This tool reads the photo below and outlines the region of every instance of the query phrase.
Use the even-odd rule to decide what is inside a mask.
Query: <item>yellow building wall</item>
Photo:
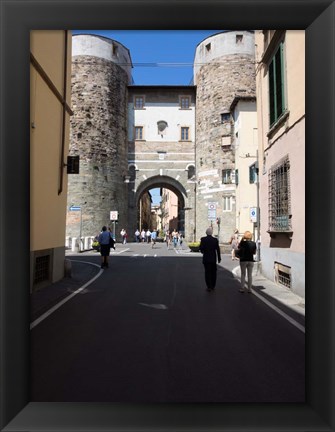
[[[48,249],[55,250],[62,249],[65,255],[65,235],[67,192],[67,178],[66,167],[62,166],[63,176],[62,182],[60,168],[66,161],[69,145],[69,126],[70,112],[65,113],[64,156],[62,160],[63,110],[62,102],[57,97],[55,93],[57,91],[62,98],[64,94],[65,44],[66,31],[32,31],[30,35],[30,49],[31,53],[30,74],[30,248],[32,252]],[[68,31],[67,56],[67,74],[66,83],[67,91],[66,100],[70,107],[71,81],[71,36]],[[58,251],[58,262],[54,262],[52,266],[59,265],[59,269],[53,269],[53,274],[63,274],[64,260],[59,259]]]

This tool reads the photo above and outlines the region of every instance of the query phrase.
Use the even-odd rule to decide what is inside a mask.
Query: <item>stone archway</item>
[[[128,222],[131,232],[134,232],[138,226],[138,216],[137,216],[140,199],[145,192],[155,188],[165,188],[171,190],[178,198],[178,216],[186,241],[193,241],[195,223],[194,188],[186,189],[184,185],[174,178],[167,176],[156,175],[141,181],[137,186],[137,188],[129,191]]]

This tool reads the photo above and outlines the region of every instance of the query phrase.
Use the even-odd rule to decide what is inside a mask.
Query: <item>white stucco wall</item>
[[[195,136],[195,108],[193,107],[187,110],[181,110],[179,107],[179,103],[174,104],[172,103],[146,103],[144,110],[134,110],[134,106],[132,102],[129,105],[129,121],[133,122],[134,126],[143,126],[143,139],[147,141],[152,141],[173,142],[180,141],[181,133],[181,127],[189,127],[189,140],[194,142]],[[158,132],[157,121],[165,121],[168,125],[162,136]],[[128,133],[129,142],[134,139],[134,129],[129,126]]]
[[[119,64],[126,72],[129,78],[129,83],[132,83],[131,73],[132,67],[132,63],[129,50],[120,43],[116,41],[100,36],[93,35],[73,35],[72,40],[72,57],[85,55],[98,57]],[[117,47],[116,53],[113,53],[113,45]]]
[[[195,54],[194,63],[194,80],[196,85],[196,76],[202,64],[210,62],[216,58],[227,55],[238,54],[243,54],[254,55],[254,36],[252,31],[227,31],[226,32],[218,33],[207,38],[198,44]],[[236,37],[238,35],[242,35],[243,37],[241,42],[237,42]],[[210,44],[210,49],[205,48]]]
[[[242,233],[247,230],[254,232],[254,225],[250,218],[250,212],[251,208],[257,207],[257,184],[249,184],[249,166],[253,164],[256,160],[256,154],[258,146],[257,131],[257,118],[256,103],[253,101],[239,101],[235,108],[235,121],[234,132],[239,134],[235,142],[236,146],[235,159],[235,169],[238,169],[239,183],[236,189],[236,226],[240,233]],[[255,232],[255,238],[257,237]]]

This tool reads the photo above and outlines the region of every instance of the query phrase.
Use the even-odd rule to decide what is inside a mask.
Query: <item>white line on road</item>
[[[100,269],[99,273],[90,280],[80,288],[67,297],[65,298],[50,309],[30,324],[30,330],[32,329],[49,316],[64,304],[77,294],[81,292],[82,291],[99,277],[100,277],[104,270]],[[92,265],[97,267],[100,268],[100,265],[94,264],[96,263],[91,263],[89,262],[76,260],[76,262],[81,262],[83,263]]]

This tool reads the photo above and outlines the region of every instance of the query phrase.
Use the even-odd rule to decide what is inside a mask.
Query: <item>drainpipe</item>
[[[63,92],[63,99],[62,104],[63,108],[62,113],[62,140],[61,145],[60,168],[60,180],[58,192],[58,196],[62,193],[63,189],[63,180],[65,164],[64,160],[65,148],[65,133],[66,113],[66,109],[65,104],[66,106],[67,86],[67,65],[68,43],[68,32],[69,31],[65,30],[64,53],[64,59]]]

